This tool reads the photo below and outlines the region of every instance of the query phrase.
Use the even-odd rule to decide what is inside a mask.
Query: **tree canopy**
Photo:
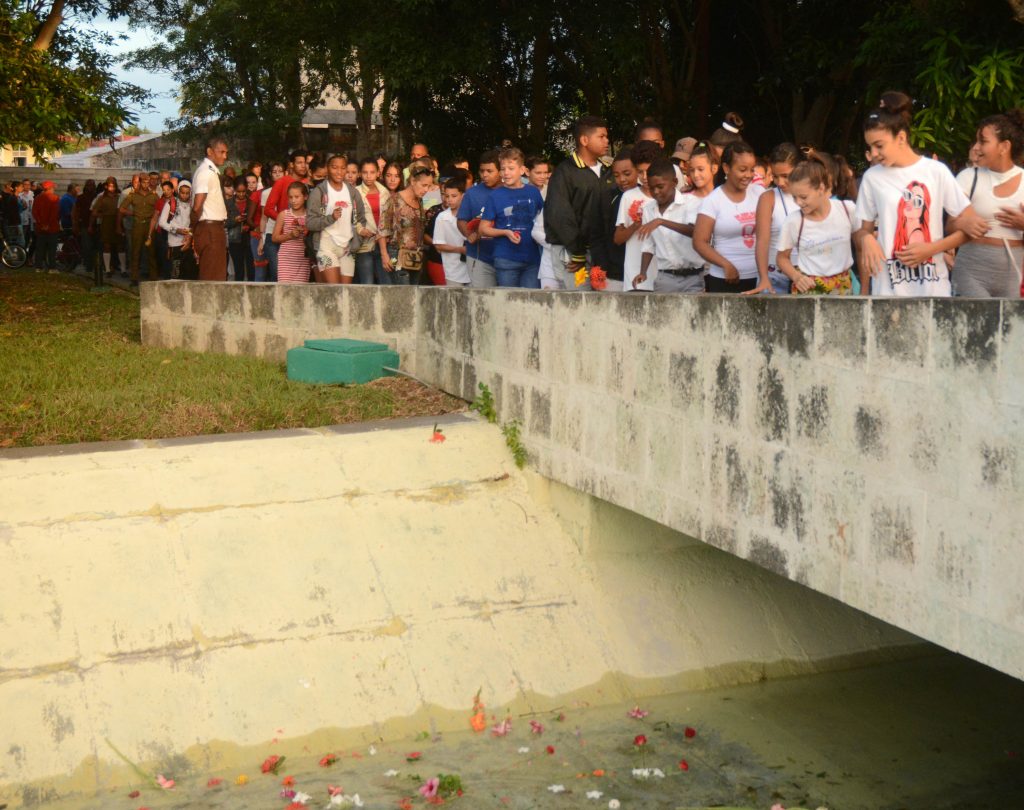
[[[607,117],[615,140],[630,141],[636,124],[649,115],[662,124],[668,141],[684,135],[708,136],[731,109],[747,120],[746,137],[761,149],[787,139],[855,155],[862,149],[858,122],[883,89],[903,89],[917,100],[916,144],[948,156],[963,156],[980,117],[1024,102],[1024,0],[911,0],[906,3],[836,0],[622,0],[584,8],[542,0],[495,0],[485,8],[469,0],[378,0],[367,13],[331,0],[306,0],[256,5],[238,0],[140,0],[153,9],[145,18],[159,30],[156,43],[134,56],[138,66],[172,72],[181,82],[181,116],[169,123],[189,135],[212,129],[253,138],[266,154],[302,140],[301,118],[331,88],[355,109],[361,151],[369,148],[370,125],[376,108],[410,140],[423,140],[441,154],[474,153],[508,138],[532,152],[562,150],[573,118],[587,111]],[[101,129],[113,117],[124,116],[125,88],[93,76],[94,120],[84,116],[74,126]],[[83,41],[60,28],[50,54],[63,53],[80,83],[105,69],[103,60],[83,61]],[[15,90],[38,117],[57,116],[59,105],[39,98],[49,78],[43,75]],[[25,42],[32,31],[21,15],[8,24]]]
[[[125,10],[123,0],[101,6],[97,0],[75,0],[51,2],[40,0],[0,0],[0,143],[30,146],[38,157],[45,152],[60,149],[68,136],[111,137],[124,126],[138,120],[136,112],[149,95],[143,89],[116,79],[112,73],[113,59],[103,48],[113,42],[112,38],[91,28],[88,22],[100,13],[116,16]]]

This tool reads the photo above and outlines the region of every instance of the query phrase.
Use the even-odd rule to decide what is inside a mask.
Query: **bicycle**
[[[18,269],[22,267],[27,263],[28,255],[26,249],[20,245],[15,244],[8,242],[5,235],[0,230],[0,248],[2,248],[2,252],[0,252],[0,261],[6,267],[12,269]]]
[[[56,259],[57,263],[59,269],[65,272],[72,272],[78,266],[82,259],[80,244],[76,236],[70,231],[66,231],[63,239],[58,248]]]

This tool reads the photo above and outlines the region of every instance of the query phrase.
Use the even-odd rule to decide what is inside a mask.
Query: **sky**
[[[176,96],[179,86],[169,73],[163,71],[155,73],[138,70],[129,70],[119,65],[113,70],[118,79],[132,83],[151,91],[152,95],[149,102],[153,109],[148,111],[138,110],[139,118],[138,125],[153,132],[159,132],[165,129],[165,119],[177,117],[177,105]],[[127,19],[113,20],[98,18],[93,23],[94,27],[107,33],[128,36],[126,40],[115,45],[110,52],[116,56],[121,56],[133,50],[150,45],[154,38],[154,33],[148,28],[129,29]]]

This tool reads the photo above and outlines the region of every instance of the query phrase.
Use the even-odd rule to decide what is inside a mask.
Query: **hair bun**
[[[889,113],[902,116],[906,116],[908,119],[912,118],[913,110],[913,100],[906,94],[899,91],[888,91],[882,94],[880,101],[880,107]]]
[[[743,130],[744,122],[741,116],[734,112],[728,112],[724,117],[724,122],[735,128],[738,132]]]
[[[1018,108],[1014,108],[1006,111],[1005,116],[1018,128],[1024,131],[1024,109]]]

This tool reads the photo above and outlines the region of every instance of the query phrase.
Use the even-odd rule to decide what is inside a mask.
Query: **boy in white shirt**
[[[642,240],[643,248],[640,273],[632,280],[634,289],[647,280],[647,273],[652,262],[657,259],[658,272],[653,285],[654,292],[700,293],[704,291],[703,278],[703,261],[693,248],[692,239],[693,227],[701,206],[701,200],[678,191],[673,164],[668,160],[659,158],[650,165],[647,171],[648,187],[653,198],[643,205],[642,224],[636,235]]]
[[[647,171],[650,165],[659,158],[660,152],[656,144],[650,141],[645,141],[636,145],[632,151],[632,162],[636,169],[639,185],[623,193],[620,200],[613,240],[617,245],[625,245],[623,264],[623,289],[627,291],[634,290],[653,291],[657,268],[656,261],[651,264],[644,281],[635,286],[633,282],[640,274],[643,250],[642,241],[637,233],[642,225],[642,211],[644,206],[651,198],[648,183]]]
[[[471,279],[465,256],[465,238],[458,228],[456,214],[460,207],[465,189],[465,178],[449,178],[443,185],[443,202],[446,208],[437,217],[434,227],[433,244],[437,251],[441,254],[446,286],[461,287],[469,287]]]

